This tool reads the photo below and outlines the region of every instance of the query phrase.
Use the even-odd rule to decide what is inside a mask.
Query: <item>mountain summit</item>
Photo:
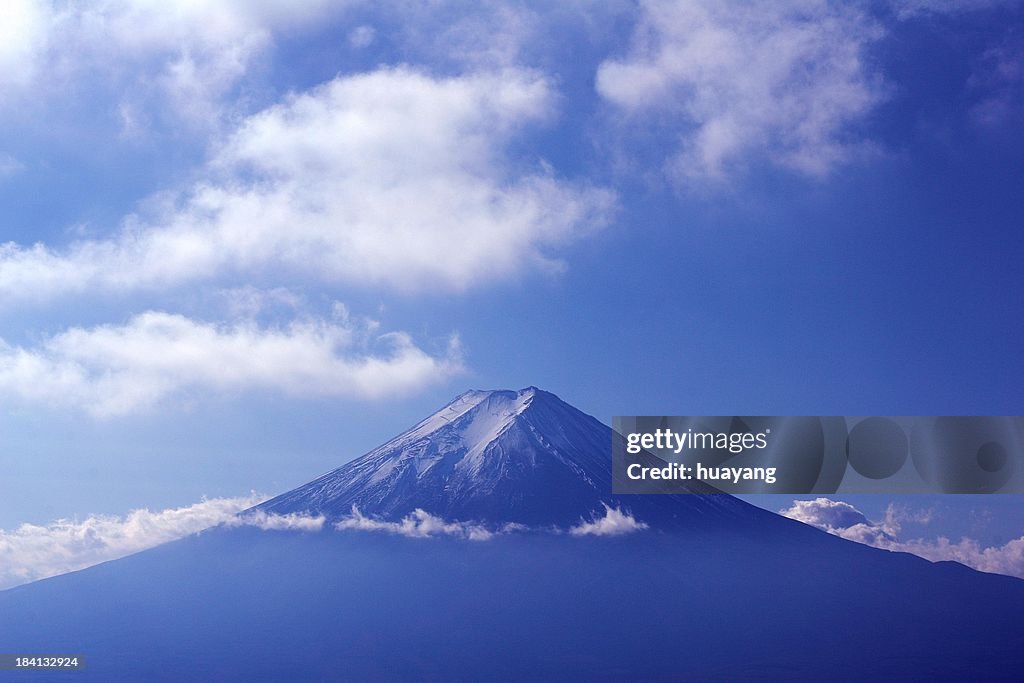
[[[395,520],[419,508],[446,519],[499,525],[513,523],[535,526],[570,526],[603,514],[606,506],[632,509],[648,518],[674,516],[697,507],[704,513],[731,513],[750,507],[728,496],[612,496],[611,491],[611,428],[547,392],[530,386],[521,390],[469,391],[402,434],[366,454],[302,486],[263,503],[258,509],[277,514],[304,512],[336,518],[351,514],[354,504],[363,513]]]

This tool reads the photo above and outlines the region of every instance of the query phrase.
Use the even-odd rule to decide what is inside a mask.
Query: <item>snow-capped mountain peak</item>
[[[365,514],[397,520],[419,508],[444,519],[481,522],[496,525],[515,523],[537,526],[571,526],[604,510],[607,504],[621,505],[611,493],[611,429],[549,393],[532,386],[521,390],[467,391],[407,431],[366,454],[306,484],[260,505],[261,510],[276,513],[308,512],[338,518],[349,515],[354,504]],[[738,502],[727,496],[712,496],[718,500],[706,501],[704,496],[685,496],[692,499],[682,506],[720,510]],[[651,508],[658,496],[631,496],[630,506]]]

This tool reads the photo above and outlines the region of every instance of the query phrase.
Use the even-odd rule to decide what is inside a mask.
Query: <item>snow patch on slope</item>
[[[492,392],[462,431],[463,442],[471,445],[456,468],[472,475],[479,471],[485,464],[484,452],[514,421],[532,402],[536,394],[532,387],[517,392],[514,398],[505,396],[505,392]]]
[[[403,441],[414,442],[450,424],[474,408],[487,398],[491,392],[476,390],[471,390],[462,394],[442,409],[420,422],[404,435]]]

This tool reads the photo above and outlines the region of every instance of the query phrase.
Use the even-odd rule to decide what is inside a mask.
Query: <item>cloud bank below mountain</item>
[[[956,542],[942,536],[932,539],[919,539],[901,540],[900,534],[904,521],[926,522],[929,518],[929,512],[911,513],[894,505],[889,506],[883,521],[873,522],[850,503],[823,498],[808,501],[795,501],[791,507],[780,512],[785,516],[819,528],[839,537],[890,551],[911,553],[932,561],[955,561],[980,571],[1024,578],[1024,536],[1012,540],[1001,546],[983,547],[978,541],[965,537]]]

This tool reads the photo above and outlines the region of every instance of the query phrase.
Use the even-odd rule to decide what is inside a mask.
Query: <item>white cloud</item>
[[[724,179],[750,159],[762,158],[811,176],[822,176],[860,150],[862,144],[849,132],[879,101],[883,93],[864,58],[864,50],[882,35],[860,5],[822,0],[803,0],[746,2],[643,0],[631,50],[626,57],[603,62],[597,76],[597,91],[627,117],[625,121],[639,120],[644,127],[666,123],[679,142],[667,166],[669,175],[681,182]]]
[[[965,537],[956,543],[947,538],[903,540],[899,538],[902,523],[909,521],[927,524],[932,514],[928,511],[912,513],[892,505],[888,507],[884,521],[872,522],[853,506],[845,502],[819,498],[811,501],[795,501],[791,507],[780,512],[785,516],[819,528],[846,539],[892,551],[911,553],[932,561],[955,561],[981,571],[1008,575],[1024,578],[1024,537],[1012,540],[1001,546],[983,547],[976,541]]]
[[[5,87],[22,86],[29,82],[35,75],[37,60],[46,45],[51,14],[47,3],[31,0],[5,0],[0,6],[0,96],[4,93]]]
[[[612,508],[602,502],[605,509],[605,515],[599,519],[595,519],[589,522],[584,521],[569,530],[570,534],[576,536],[614,536],[623,535],[643,530],[648,528],[647,524],[636,520],[632,515],[617,508]]]
[[[235,527],[249,526],[268,531],[320,532],[327,522],[325,516],[300,513],[277,515],[258,510],[240,513],[266,500],[267,496],[253,493],[243,497],[207,499],[193,505],[153,512],[146,509],[135,510],[125,516],[93,515],[81,521],[62,519],[46,525],[24,524],[13,530],[0,530],[0,590],[24,583],[77,570],[122,557],[220,525]],[[396,523],[366,516],[354,505],[351,514],[334,523],[333,528],[339,531],[362,531],[387,533],[412,538],[452,537],[475,541],[490,540],[502,534],[529,531],[524,525],[508,524],[492,530],[479,523],[448,521],[419,509]],[[647,525],[618,510],[606,507],[604,518],[569,529],[572,535],[614,536],[646,529]]]
[[[19,584],[76,570],[121,557],[192,534],[232,519],[235,514],[262,501],[267,497],[254,494],[245,497],[211,499],[189,506],[154,512],[144,509],[134,511],[123,517],[101,515],[91,516],[82,521],[62,519],[47,525],[24,524],[14,530],[0,530],[0,590]]]
[[[562,265],[549,252],[602,223],[613,202],[610,192],[561,181],[541,162],[519,166],[506,151],[521,129],[552,117],[554,96],[546,79],[520,70],[439,79],[405,67],[340,78],[246,119],[216,152],[206,178],[180,202],[155,208],[150,217],[132,217],[117,238],[78,242],[63,250],[7,243],[0,248],[0,295],[6,301],[88,291],[162,288],[193,280],[277,268],[296,275],[409,290],[464,289],[475,283],[508,277],[529,266],[550,268]]]
[[[953,542],[944,536],[933,540],[917,539],[897,544],[888,549],[912,553],[933,561],[952,560],[981,571],[1002,574],[1024,578],[1024,535],[1001,546],[983,547],[973,539],[963,538],[958,542]]]
[[[57,3],[47,0],[11,0],[0,5],[0,94],[15,94],[3,85],[31,86],[20,91],[33,97],[65,98],[83,76],[102,75],[104,86],[117,98],[127,137],[140,137],[145,131],[146,110],[159,119],[168,111],[176,113],[175,128],[183,122],[211,129],[244,112],[246,88],[257,79],[277,41],[308,35],[358,9],[362,19],[368,13],[385,27],[386,40],[400,53],[444,66],[493,68],[522,64],[523,51],[547,41],[568,13],[574,21],[593,21],[604,7],[585,3],[563,3],[548,8],[498,0],[482,0],[471,4],[449,0],[401,0],[384,4],[355,0],[221,0],[212,3],[193,0],[87,0]],[[347,27],[348,45],[360,50],[378,42],[377,28],[365,23]]]
[[[517,532],[568,533],[574,536],[617,536],[647,529],[648,525],[637,520],[627,512],[604,505],[605,513],[603,517],[587,522],[581,520],[580,524],[567,530],[546,527],[542,528],[531,528],[521,524],[509,523],[496,528],[490,528],[475,522],[446,521],[419,508],[398,522],[388,521],[364,515],[357,506],[353,504],[351,514],[335,523],[335,528],[339,530],[379,531],[414,538],[423,538],[441,536],[451,536],[476,540],[488,540],[500,534]]]
[[[885,521],[877,524],[870,521],[856,508],[848,503],[824,498],[818,498],[810,501],[794,501],[791,507],[781,512],[785,516],[816,527],[845,538],[870,545],[876,545],[884,541],[888,542],[895,541],[895,535],[899,530],[899,524],[895,517],[888,515]]]
[[[309,25],[323,18],[325,13],[352,6],[355,2],[340,0],[310,0],[300,3],[283,0],[223,0],[213,3],[190,0],[84,0],[63,8],[55,20],[71,24],[86,35],[79,36],[81,41],[93,41],[100,50],[145,54],[155,50],[173,52],[213,50],[242,43],[250,36],[298,26]]]
[[[253,526],[263,530],[276,531],[290,531],[317,532],[321,530],[326,520],[322,515],[311,515],[300,513],[290,513],[282,515],[269,514],[261,510],[254,510],[241,515],[231,517],[222,522],[228,526]]]
[[[449,377],[461,370],[457,340],[452,339],[447,356],[435,357],[418,348],[405,332],[377,334],[374,324],[357,324],[348,319],[332,320],[300,319],[283,328],[261,327],[247,320],[228,325],[215,325],[172,314],[152,311],[131,318],[125,325],[73,328],[44,341],[39,347],[26,349],[0,342],[0,398],[83,410],[99,418],[122,415],[198,395],[247,391],[267,391],[302,397],[343,396],[370,398],[406,393]]]
[[[351,515],[336,522],[334,526],[339,530],[377,531],[415,538],[426,538],[434,536],[451,536],[473,540],[488,540],[496,534],[479,524],[467,522],[448,522],[421,509],[417,509],[399,522],[390,522],[368,517],[362,514],[357,506],[353,505]]]
[[[62,81],[74,82],[87,68],[102,72],[108,86],[113,83],[128,97],[157,96],[163,109],[175,110],[182,120],[204,127],[220,123],[225,95],[248,72],[256,58],[272,46],[275,34],[299,27],[314,26],[317,22],[354,4],[357,0],[312,0],[291,3],[283,0],[198,2],[191,0],[89,0],[57,4],[44,0],[11,0],[0,5],[0,88],[7,84],[7,98],[21,91],[37,96],[48,88],[55,94],[64,89]]]

